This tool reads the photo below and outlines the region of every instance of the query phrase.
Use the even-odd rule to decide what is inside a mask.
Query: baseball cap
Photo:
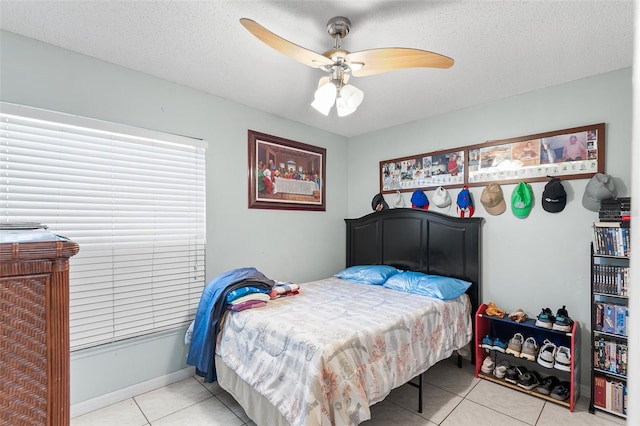
[[[435,191],[432,198],[433,203],[439,208],[445,208],[450,206],[452,202],[451,198],[449,193],[444,187],[440,186]]]
[[[379,211],[389,209],[389,207],[384,198],[384,197],[380,192],[373,197],[371,205],[372,205],[372,209],[375,211]]]
[[[546,184],[542,194],[542,206],[545,211],[553,213],[561,212],[566,207],[566,192],[559,178],[554,177]]]
[[[614,183],[612,177],[601,173],[596,173],[591,179],[586,186],[582,201],[583,206],[587,209],[593,211],[598,212],[600,208],[600,204],[602,200],[612,199],[616,197],[616,192]]]
[[[499,215],[505,212],[506,208],[506,204],[504,199],[503,192],[499,184],[495,183],[490,183],[483,191],[480,199],[481,203],[484,207],[487,212],[492,215]]]
[[[513,191],[511,199],[512,211],[515,216],[519,218],[526,218],[529,214],[533,206],[533,193],[532,189],[530,185],[524,182],[520,182]]]
[[[414,191],[411,197],[412,208],[417,208],[425,210],[428,210],[429,206],[429,201],[426,195],[423,190],[419,189]]]
[[[473,201],[467,185],[464,185],[457,197],[457,212],[461,218],[468,217],[472,217],[475,210]]]

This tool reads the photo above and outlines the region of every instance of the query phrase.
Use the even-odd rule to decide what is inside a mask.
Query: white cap
[[[447,190],[441,186],[436,189],[432,198],[432,202],[439,208],[445,208],[450,206],[452,202],[451,198]]]

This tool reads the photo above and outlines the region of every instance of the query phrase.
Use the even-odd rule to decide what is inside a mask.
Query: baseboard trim
[[[144,382],[142,382],[92,399],[71,405],[71,418],[76,417],[125,400],[141,394],[176,382],[195,375],[195,367],[188,367]]]

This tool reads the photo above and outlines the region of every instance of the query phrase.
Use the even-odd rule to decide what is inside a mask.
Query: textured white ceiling
[[[299,122],[346,136],[353,136],[614,70],[631,66],[633,53],[633,1],[598,0],[594,1],[506,1],[275,1],[271,0],[239,1],[2,1],[0,5],[0,25],[3,29],[181,84]],[[456,62],[451,69],[409,69],[352,79],[351,83],[365,91],[365,101],[353,115],[339,119],[333,110],[329,117],[322,116],[309,106],[318,81],[326,73],[299,63],[266,46],[239,24],[240,17],[251,18],[282,37],[305,48],[321,53],[333,47],[333,40],[326,32],[326,21],[337,15],[348,17],[352,23],[351,32],[342,43],[344,50],[355,51],[385,47],[409,47],[433,51],[453,58]]]

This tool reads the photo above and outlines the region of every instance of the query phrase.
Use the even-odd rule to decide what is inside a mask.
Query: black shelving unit
[[[627,398],[626,394],[627,376],[627,332],[629,281],[628,279],[630,246],[628,222],[599,222],[594,225],[591,252],[591,345],[592,349],[591,366],[591,397],[589,410],[592,414],[597,410],[626,418]]]

